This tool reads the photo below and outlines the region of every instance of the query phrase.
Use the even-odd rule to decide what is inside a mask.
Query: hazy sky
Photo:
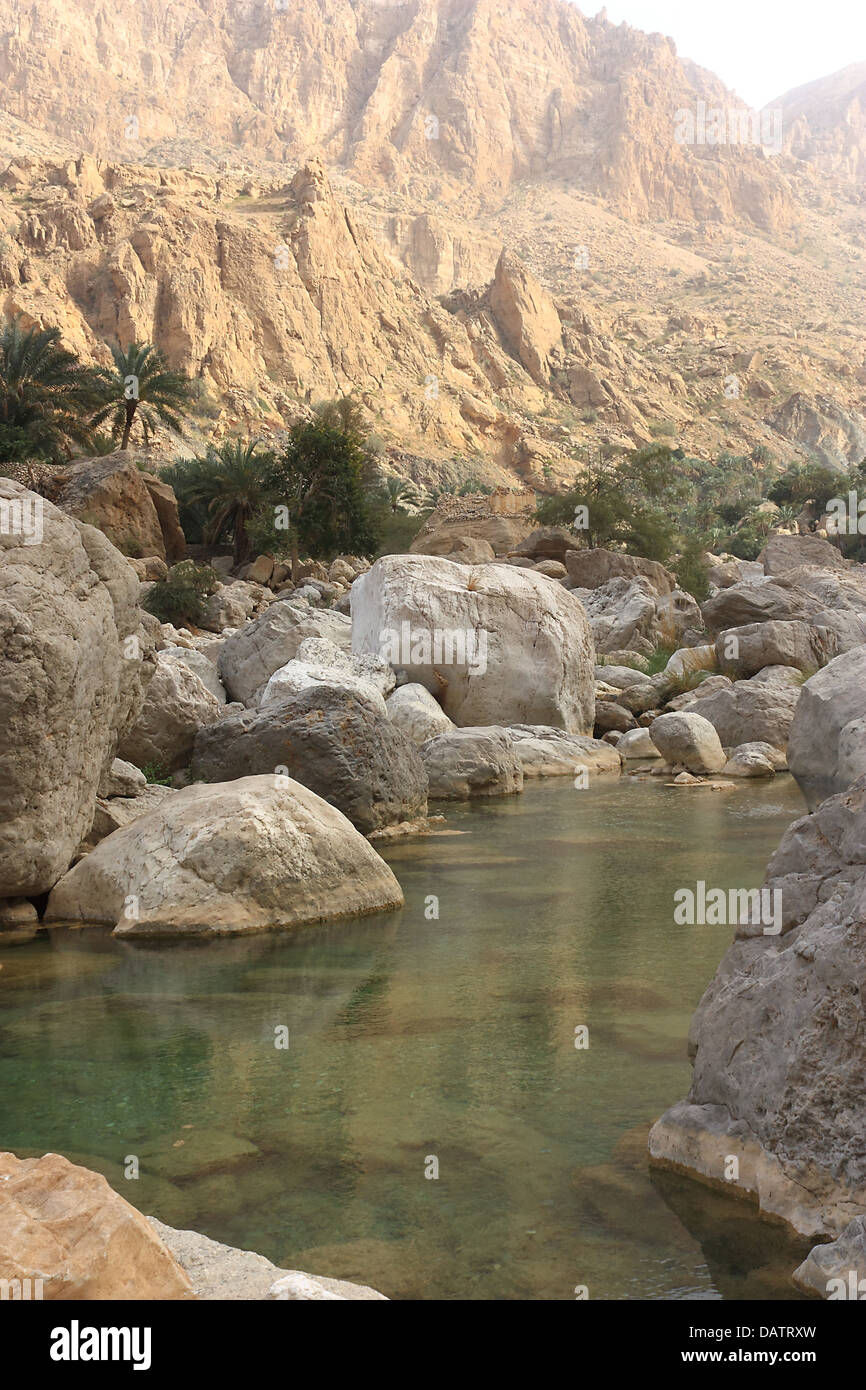
[[[708,0],[610,0],[606,7],[609,20],[617,24],[622,21],[648,32],[659,31],[675,39],[678,53],[713,71],[749,105],[760,107],[788,90],[838,70],[854,62],[866,62],[866,4],[861,0],[810,0]],[[591,0],[577,0],[578,7],[586,16],[596,14],[601,6]]]

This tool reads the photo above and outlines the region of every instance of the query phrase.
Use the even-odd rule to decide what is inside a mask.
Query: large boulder
[[[447,732],[456,727],[426,687],[416,682],[409,682],[395,689],[386,699],[386,709],[388,716],[398,729],[417,746],[441,733]]]
[[[217,660],[213,660],[203,651],[191,647],[167,646],[160,649],[159,658],[161,663],[175,663],[186,667],[195,674],[220,705],[226,704],[226,691],[218,675]]]
[[[236,629],[258,614],[272,601],[273,597],[269,590],[258,584],[238,579],[224,584],[219,584],[203,603],[198,625],[208,632],[221,633],[228,629]]]
[[[127,937],[219,936],[291,927],[402,906],[403,894],[391,870],[343,814],[296,781],[271,774],[221,784],[189,786],[151,813],[106,838],[59,881],[49,897],[44,920],[55,923],[99,923],[113,926],[115,934]]]
[[[284,702],[232,715],[198,732],[190,773],[196,781],[224,782],[254,774],[284,774],[299,782],[337,808],[363,833],[426,814],[427,777],[416,748],[371,700],[322,683]]]
[[[297,695],[321,685],[340,688],[373,703],[382,715],[386,714],[384,700],[395,687],[395,677],[391,665],[372,653],[357,654],[346,651],[324,638],[307,638],[299,645],[297,657],[282,667],[271,676],[258,701],[262,707],[292,699]]]
[[[118,746],[118,756],[141,768],[154,767],[169,773],[185,768],[189,764],[196,734],[201,727],[221,718],[222,705],[188,665],[174,658],[169,650],[156,653],[157,666],[135,725],[123,736]]]
[[[166,560],[166,548],[158,512],[143,473],[137,466],[137,456],[131,451],[118,451],[108,455],[79,460],[67,467],[58,479],[57,505],[64,511],[102,531],[117,549],[126,555],[139,558],[155,556]]]
[[[812,809],[828,796],[844,791],[866,771],[866,646],[860,646],[838,657],[804,683],[789,734],[788,765]]]
[[[679,589],[659,591],[646,575],[637,574],[632,577],[622,575],[609,579],[593,588],[574,588],[574,596],[579,598],[587,613],[598,652],[606,654],[630,647],[650,652],[660,644],[679,646],[688,632],[698,633],[702,626],[701,611],[692,596]],[[599,551],[569,553],[597,555]]]
[[[13,481],[0,479],[0,509],[9,523],[0,528],[0,897],[29,896],[48,891],[64,871],[90,825],[98,787],[111,766],[119,736],[136,717],[153,669],[153,640],[141,625],[136,576],[123,557],[98,530],[73,519]],[[32,534],[25,534],[28,518],[33,521]]]
[[[422,746],[420,752],[429,779],[429,797],[434,798],[464,800],[476,797],[502,796],[520,792],[523,786],[523,768],[510,731],[495,727],[458,728],[433,738]]]
[[[650,738],[662,757],[671,765],[680,765],[693,774],[710,774],[720,771],[727,761],[718,734],[712,724],[700,714],[692,712],[674,712],[661,715],[649,727]]]
[[[802,688],[802,673],[792,668],[770,665],[750,679],[738,681],[713,693],[700,695],[698,702],[700,716],[713,725],[723,746],[732,748],[748,742],[765,742],[784,751]]]
[[[328,610],[316,610],[303,601],[279,599],[254,621],[225,639],[219,656],[219,674],[231,700],[251,706],[275,672],[297,656],[299,645],[308,637],[324,637],[340,648],[348,649],[351,642],[351,623],[347,616]]]
[[[509,723],[538,723],[582,733],[592,732],[594,696],[592,639],[583,607],[560,586],[531,571],[496,564],[474,569],[434,557],[394,555],[384,557],[352,584],[351,597],[353,651],[379,654],[437,695],[446,714],[459,726],[503,725]]]
[[[601,740],[583,735],[570,734],[562,730],[543,726],[513,725],[507,730],[511,736],[514,750],[522,766],[524,778],[556,776],[570,776],[576,779],[584,775],[617,774],[621,772],[622,760],[615,748]]]
[[[774,576],[804,566],[812,566],[824,569],[843,570],[846,564],[839,549],[818,535],[793,535],[775,534],[769,538],[758,559],[767,575]]]
[[[0,1153],[0,1281],[29,1281],[29,1297],[63,1301],[182,1300],[194,1298],[191,1281],[145,1218],[113,1190],[102,1175],[74,1164],[56,1153],[21,1159],[8,1152]]]
[[[862,1001],[866,993],[866,935],[863,928],[866,887],[866,777],[847,792],[825,801],[815,812],[790,826],[768,866],[761,926],[743,903],[735,941],[723,959],[692,1020],[689,1043],[694,1072],[690,1094],[662,1117],[650,1134],[650,1152],[655,1161],[727,1188],[737,1187],[756,1196],[762,1210],[783,1218],[802,1234],[837,1236],[866,1205],[866,1089],[863,1085],[866,1051]],[[738,1158],[739,1174],[732,1176],[731,1157]]]
[[[531,528],[531,523],[519,517],[503,515],[458,518],[443,521],[435,511],[410,545],[410,553],[440,556],[448,556],[471,539],[491,547],[495,555],[500,556],[510,551],[521,542]]]
[[[156,475],[143,472],[142,476],[157,515],[162,534],[166,560],[169,566],[182,561],[186,554],[186,539],[180,523],[177,499],[172,487]]]
[[[672,593],[676,585],[675,576],[658,562],[599,547],[590,549],[569,549],[564,557],[568,575],[575,588],[596,589],[616,578],[633,579],[639,577],[647,580],[652,589],[659,595]],[[562,559],[563,555],[557,555],[553,558]]]
[[[866,1284],[866,1215],[862,1214],[855,1217],[834,1241],[816,1245],[797,1269],[793,1272],[792,1279],[796,1287],[808,1293],[815,1293],[824,1299],[836,1301],[847,1300],[863,1301]]]
[[[534,562],[555,561],[564,564],[566,553],[579,549],[580,543],[571,532],[561,527],[541,527],[535,529],[515,547],[514,555],[530,557]]]
[[[707,629],[714,637],[730,629],[760,623],[801,621],[815,627],[831,629],[836,635],[838,650],[842,651],[866,641],[866,580],[855,571],[866,568],[856,566],[856,570],[840,572],[819,570],[813,568],[792,570],[775,577],[748,583],[741,583],[722,590],[703,604],[701,610]]]
[[[794,620],[761,622],[727,630],[716,638],[715,648],[719,670],[737,679],[751,677],[766,666],[781,665],[812,673],[824,666],[838,653],[837,634],[829,629]]]

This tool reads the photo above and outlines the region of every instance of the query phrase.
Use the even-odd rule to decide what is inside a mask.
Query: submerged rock
[[[176,1230],[151,1217],[149,1221],[155,1232],[185,1272],[198,1299],[209,1300],[339,1301],[350,1300],[386,1300],[384,1295],[364,1285],[279,1268],[257,1253],[228,1246],[193,1231]]]
[[[401,907],[404,896],[391,870],[341,813],[298,782],[273,776],[248,777],[216,785],[194,785],[177,793],[155,810],[108,836],[59,881],[48,901],[45,921],[112,924],[118,936],[223,935],[262,931]]]

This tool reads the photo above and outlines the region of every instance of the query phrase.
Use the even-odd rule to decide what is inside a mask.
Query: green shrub
[[[200,565],[190,559],[179,563],[170,570],[166,579],[156,582],[147,593],[142,603],[143,608],[158,618],[160,622],[178,626],[186,622],[198,624],[202,616],[205,598],[214,592],[219,582],[219,576],[210,566]]]

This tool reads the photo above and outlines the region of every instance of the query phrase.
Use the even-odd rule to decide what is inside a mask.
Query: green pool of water
[[[101,1171],[135,1205],[161,1219],[264,1254],[278,1265],[367,1282],[396,1298],[571,1299],[585,1285],[591,1298],[795,1298],[788,1277],[803,1252],[743,1202],[685,1180],[649,1175],[644,1157],[649,1124],[690,1085],[685,1042],[690,1016],[731,936],[727,927],[675,925],[673,891],[702,879],[716,887],[756,887],[785,827],[805,809],[790,777],[724,791],[666,788],[657,781],[603,780],[580,792],[566,779],[533,784],[519,797],[447,808],[447,834],[391,844],[384,852],[406,891],[403,911],[285,934],[212,942],[132,945],[95,931],[59,931],[3,952],[0,977],[0,1145],[20,1153],[54,1150]],[[575,1048],[575,1029],[589,1028],[589,1048]]]

